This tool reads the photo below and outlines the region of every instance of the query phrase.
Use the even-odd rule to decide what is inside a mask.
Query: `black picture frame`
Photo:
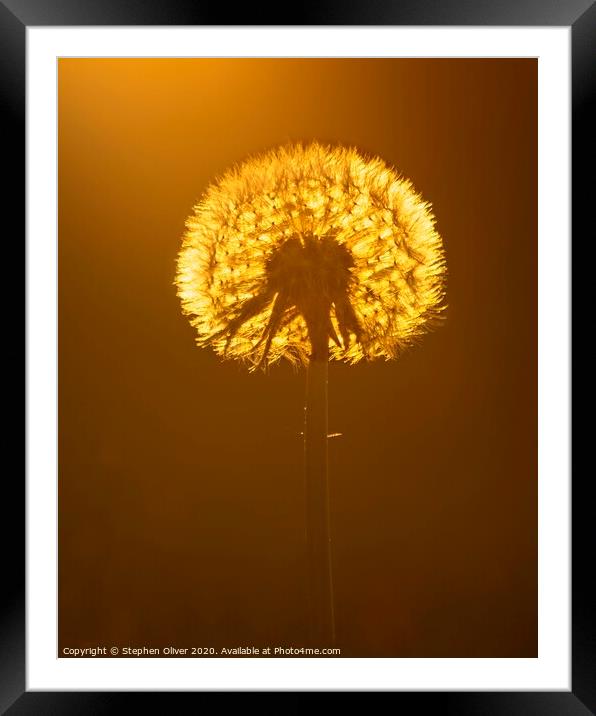
[[[348,2],[318,0],[304,5],[292,17],[283,4],[264,14],[263,7],[247,6],[233,12],[236,25],[366,25],[571,26],[572,41],[572,218],[574,231],[585,240],[590,238],[593,180],[589,180],[591,132],[594,120],[588,106],[596,83],[593,60],[596,43],[596,7],[591,0],[499,0],[477,0],[472,3],[461,0],[423,0]],[[209,6],[196,0],[73,0],[0,0],[0,82],[4,133],[3,151],[5,184],[3,212],[14,221],[14,231],[5,235],[5,242],[21,248],[19,237],[24,237],[26,27],[35,26],[136,25],[229,25],[230,8],[214,3]],[[594,616],[596,604],[593,556],[596,552],[596,540],[592,520],[589,470],[574,479],[572,515],[572,690],[568,692],[395,692],[396,705],[409,708],[431,707],[440,713],[502,715],[584,715],[596,712],[596,626]],[[175,699],[174,709],[183,708],[181,699],[192,699],[196,708],[204,693],[56,692],[26,692],[25,669],[25,537],[24,484],[22,473],[6,470],[3,485],[4,506],[2,524],[5,561],[0,620],[0,713],[20,714],[103,714],[139,708],[148,698],[159,707],[166,699]],[[8,310],[16,328],[5,335],[18,335],[19,313]],[[14,306],[17,300],[13,291],[4,306]]]

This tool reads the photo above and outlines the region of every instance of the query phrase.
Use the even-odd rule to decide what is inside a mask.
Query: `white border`
[[[27,28],[27,336],[28,340],[27,609],[27,690],[146,690],[251,689],[570,690],[570,440],[569,436],[570,302],[570,28],[410,28],[406,27],[164,28]],[[57,295],[56,56],[254,56],[257,47],[259,56],[427,56],[539,57],[539,658],[529,659],[56,659],[57,525],[56,416]]]

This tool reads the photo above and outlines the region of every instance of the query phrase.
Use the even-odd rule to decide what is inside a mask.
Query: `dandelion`
[[[354,150],[313,145],[284,147],[254,158],[228,172],[208,189],[188,220],[183,246],[179,256],[176,281],[184,312],[191,317],[199,346],[211,345],[221,357],[245,360],[253,370],[284,358],[306,365],[313,350],[329,350],[331,359],[356,362],[365,358],[395,358],[436,322],[441,313],[444,288],[445,264],[442,246],[429,205],[414,191],[412,184],[379,159],[367,159]]]
[[[209,187],[189,218],[177,264],[176,284],[183,310],[197,331],[197,345],[212,347],[221,358],[243,360],[251,371],[269,366],[283,358],[308,367],[305,432],[305,460],[307,483],[307,516],[311,609],[311,639],[319,645],[334,638],[334,629],[327,486],[327,367],[329,359],[354,363],[364,360],[395,358],[441,320],[444,304],[446,266],[443,248],[429,204],[415,191],[411,183],[379,158],[367,158],[354,149],[313,144],[285,146],[255,157],[234,168]]]

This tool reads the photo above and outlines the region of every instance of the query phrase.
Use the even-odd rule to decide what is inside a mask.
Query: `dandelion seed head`
[[[442,243],[430,205],[417,193],[410,182],[379,158],[367,158],[355,149],[314,144],[285,146],[252,158],[227,172],[209,187],[189,217],[177,263],[176,284],[183,311],[197,330],[197,343],[202,346],[211,345],[219,356],[244,360],[252,369],[286,359],[296,363],[307,363],[315,345],[323,341],[331,359],[355,363],[363,359],[394,358],[437,323],[444,309],[446,265]]]

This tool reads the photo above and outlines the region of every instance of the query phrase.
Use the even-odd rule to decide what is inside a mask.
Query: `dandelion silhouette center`
[[[332,358],[354,362],[366,358],[394,358],[437,322],[444,307],[445,260],[441,241],[430,208],[408,181],[378,158],[367,159],[353,149],[326,147],[316,144],[284,147],[252,159],[226,173],[219,181],[211,185],[187,221],[187,230],[178,259],[176,282],[184,311],[198,331],[198,345],[211,345],[220,356],[247,360],[253,369],[284,358],[303,363],[323,345]]]
[[[349,297],[350,271],[354,264],[352,256],[345,246],[339,244],[331,237],[319,237],[308,235],[289,239],[273,254],[267,265],[267,287],[276,294],[275,304],[265,334],[269,342],[277,331],[276,321],[284,315],[286,310],[295,307],[305,320],[311,345],[311,354],[321,348],[319,340],[327,341],[330,337],[337,346],[343,346],[331,320],[331,313],[334,309],[344,347],[349,344],[351,331],[357,338],[360,331]],[[268,356],[268,345],[261,356],[261,364]]]

